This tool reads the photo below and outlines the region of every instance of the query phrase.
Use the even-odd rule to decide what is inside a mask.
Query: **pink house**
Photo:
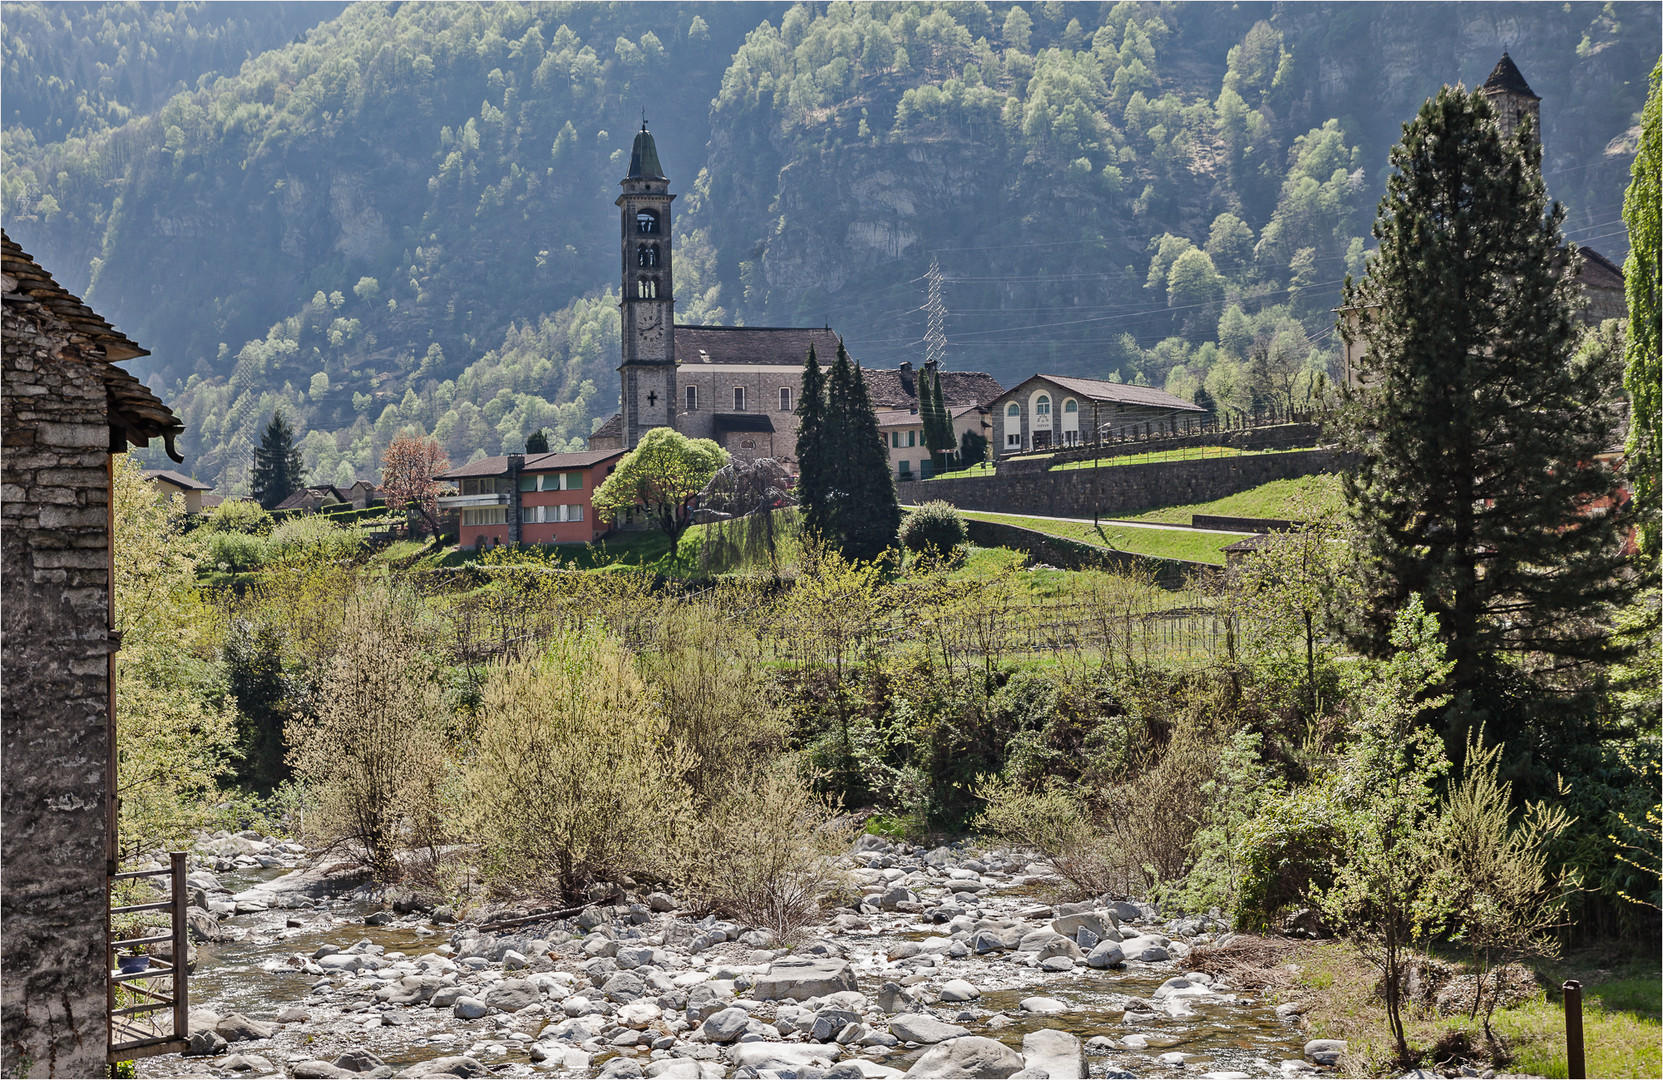
[[[435,479],[456,482],[458,492],[438,499],[441,510],[459,512],[461,547],[493,546],[504,543],[588,543],[607,533],[611,527],[597,519],[591,496],[625,454],[624,449],[490,457],[439,474]]]

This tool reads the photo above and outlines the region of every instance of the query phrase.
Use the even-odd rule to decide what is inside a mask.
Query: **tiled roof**
[[[350,501],[333,485],[313,485],[301,488],[279,503],[274,509],[279,510],[297,509],[307,505],[311,500],[333,498],[341,503]]]
[[[1191,402],[1156,388],[1063,376],[1041,374],[1034,376],[1012,389],[1011,394],[1034,378],[1044,379],[1090,400],[1181,411],[1200,412],[1208,411]]]
[[[5,233],[0,230],[0,270],[7,301],[37,303],[102,352],[104,363],[102,370],[112,428],[120,428],[129,444],[147,447],[150,438],[162,436],[169,457],[182,463],[183,457],[174,450],[173,441],[183,430],[183,424],[161,400],[130,374],[113,363],[150,354],[137,345],[61,286]]]
[[[1481,88],[1484,93],[1509,93],[1522,95],[1533,99],[1541,100],[1529,87],[1519,70],[1506,51]]]
[[[950,410],[971,406],[985,407],[1003,393],[1003,388],[991,376],[981,372],[964,372],[940,371],[942,391]],[[871,399],[877,408],[911,408],[917,404],[916,387],[917,371],[885,370],[867,370],[863,372]]]
[[[1578,250],[1583,260],[1578,280],[1585,288],[1608,289],[1621,291],[1625,289],[1625,279],[1621,268],[1593,249],[1579,246]]]
[[[623,425],[621,413],[615,413],[591,433],[590,438],[616,438],[621,439],[623,435]]]
[[[819,364],[824,368],[834,360],[839,341],[838,335],[828,328],[729,327],[677,324],[675,328],[676,359],[683,364],[736,364],[800,366],[804,364],[810,343],[815,347]]]
[[[542,472],[588,468],[623,455],[624,450],[597,450],[590,451],[525,455],[521,472]],[[438,474],[435,479],[447,480],[508,476],[508,455],[487,458]]]
[[[911,409],[880,410],[878,412],[878,427],[883,428],[903,428],[913,426],[921,426],[923,421],[921,414]],[[969,412],[977,410],[979,406],[972,404],[949,409],[950,418],[955,419]]]
[[[173,470],[147,470],[142,473],[147,479],[160,480],[186,490],[197,490],[208,491],[212,489],[210,485]]]

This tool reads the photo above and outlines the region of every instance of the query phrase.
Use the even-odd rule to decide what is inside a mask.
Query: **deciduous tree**
[[[682,535],[689,526],[698,495],[729,458],[720,446],[709,439],[689,439],[671,427],[651,428],[593,494],[592,501],[597,512],[608,518],[640,506],[669,539],[673,558]]]
[[[437,440],[407,429],[391,442],[383,456],[381,485],[386,506],[394,513],[412,507],[419,512],[435,534],[439,531],[437,504],[442,485],[434,478],[449,468],[449,458]]]

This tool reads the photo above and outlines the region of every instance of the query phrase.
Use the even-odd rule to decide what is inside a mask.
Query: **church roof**
[[[1002,386],[987,373],[941,371],[942,394],[951,411],[966,406],[984,407],[1004,392]],[[910,408],[917,404],[916,381],[918,373],[912,370],[893,369],[889,370],[867,370],[863,372],[870,396],[876,408]]]
[[[567,453],[524,454],[521,471],[527,473],[585,469],[623,455],[624,450],[598,450]],[[509,476],[509,455],[500,455],[486,458],[435,475],[434,479],[447,480]]]
[[[655,142],[644,122],[641,131],[636,134],[632,150],[630,165],[626,179],[665,179],[656,150]]]
[[[1540,97],[1533,92],[1506,51],[1481,88],[1487,94],[1506,93],[1524,96],[1538,101]]]
[[[825,368],[834,359],[839,341],[838,335],[827,328],[728,327],[677,324],[675,328],[676,361],[683,364],[736,364],[801,366],[805,361],[810,343],[815,346],[819,363]]]
[[[133,445],[148,446],[150,437],[163,437],[168,456],[175,461],[184,461],[174,448],[174,440],[185,428],[172,411],[143,384],[113,362],[149,355],[148,351],[137,345],[63,287],[9,236],[0,231],[0,270],[4,276],[3,285],[6,303],[36,304],[75,335],[97,350],[97,358],[103,362],[99,370],[106,389],[108,414],[111,428],[120,430],[124,438]]]
[[[590,434],[590,438],[616,438],[621,439],[623,435],[622,413],[615,413]]]

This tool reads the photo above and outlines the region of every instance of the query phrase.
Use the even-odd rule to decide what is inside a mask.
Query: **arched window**
[[[656,212],[649,210],[642,210],[637,212],[636,217],[638,234],[657,234],[659,230],[659,218]]]
[[[1048,395],[1042,393],[1035,399],[1034,408],[1036,422],[1048,422],[1051,414],[1051,400]]]
[[[1007,406],[1006,414],[1009,419],[1015,420],[1020,418],[1020,408],[1017,403],[1013,402]]]
[[[639,267],[656,268],[659,264],[659,251],[657,245],[642,245],[638,250],[638,263]]]
[[[643,278],[638,280],[638,297],[642,299],[654,299],[657,295],[657,283],[655,279],[649,278]]]
[[[1070,398],[1065,401],[1063,408],[1064,414],[1077,414],[1079,409],[1078,402],[1074,399]]]
[[[686,411],[692,412],[697,410],[697,390],[696,386],[690,385],[685,388]]]
[[[1076,445],[1079,439],[1079,402],[1073,398],[1066,398],[1062,407],[1062,437],[1065,445]]]

